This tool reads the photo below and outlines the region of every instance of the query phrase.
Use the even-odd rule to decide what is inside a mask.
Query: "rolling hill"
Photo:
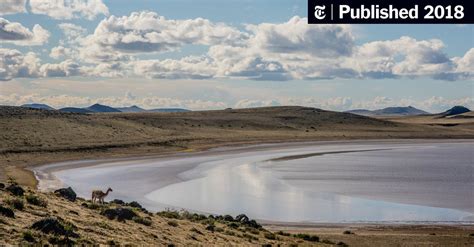
[[[41,104],[33,103],[31,104],[25,104],[20,106],[23,107],[24,107],[36,109],[53,110],[54,110],[56,109],[50,106],[45,104]]]

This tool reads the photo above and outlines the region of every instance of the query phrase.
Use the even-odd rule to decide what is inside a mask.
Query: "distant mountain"
[[[190,112],[190,110],[179,108],[160,108],[158,109],[153,109],[147,111],[149,112]]]
[[[62,108],[58,110],[62,112],[79,113],[92,113],[94,112],[83,108],[69,107],[65,107],[67,108]]]
[[[465,113],[470,112],[470,109],[467,108],[463,106],[455,106],[450,109],[444,112],[440,113],[441,116],[452,116]]]
[[[128,107],[115,108],[118,110],[122,112],[132,113],[135,112],[146,112],[146,110],[135,105]]]
[[[121,112],[121,111],[112,107],[104,105],[99,104],[95,104],[86,108],[85,109],[93,112],[100,113],[117,112]]]
[[[421,110],[411,106],[407,106],[409,107],[389,107],[381,109],[370,111],[371,110],[360,109],[348,111],[347,112],[359,115],[368,116],[409,116],[420,115],[429,114],[428,112]]]
[[[36,109],[52,110],[56,110],[54,108],[49,106],[50,105],[42,104],[33,103],[31,104],[25,104],[20,107],[24,107]]]

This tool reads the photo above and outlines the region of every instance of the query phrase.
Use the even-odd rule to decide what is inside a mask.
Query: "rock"
[[[76,200],[77,196],[76,194],[71,187],[67,187],[69,188],[62,188],[55,191],[53,192],[56,194],[72,202],[74,202]]]
[[[42,232],[46,234],[50,234],[59,235],[77,238],[79,235],[72,230],[77,228],[72,224],[63,222],[63,221],[56,218],[51,217],[49,218],[45,218],[38,221],[34,223],[31,227],[31,228]]]
[[[244,214],[242,214],[238,215],[235,219],[237,221],[244,224],[249,222],[249,218]]]
[[[2,215],[6,217],[13,218],[15,217],[15,215],[12,209],[4,207],[1,204],[0,206],[0,215]]]
[[[1,183],[0,184],[0,189],[4,189],[5,188],[5,184]]]
[[[116,208],[114,209],[108,209],[104,210],[101,214],[105,216],[110,220],[117,219],[118,221],[131,220],[135,217],[138,216],[134,211],[128,208]]]
[[[24,192],[24,190],[21,186],[14,184],[11,185],[6,188],[7,192],[8,191],[12,194],[16,196],[23,196]]]

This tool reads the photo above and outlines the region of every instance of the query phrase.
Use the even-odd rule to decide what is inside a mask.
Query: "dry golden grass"
[[[0,189],[0,206],[9,207],[7,201],[14,198],[24,201],[24,210],[14,210],[15,218],[8,218],[0,214],[0,245],[7,245],[44,244],[51,243],[55,239],[63,240],[65,236],[44,233],[31,228],[33,223],[51,216],[61,219],[76,226],[73,232],[80,236],[69,238],[77,244],[100,244],[109,245],[113,243],[123,245],[167,245],[171,244],[179,246],[200,245],[220,245],[261,246],[262,244],[285,245],[297,244],[301,245],[328,246],[323,244],[309,242],[289,236],[279,236],[275,239],[267,239],[266,235],[271,233],[264,229],[257,230],[252,228],[248,228],[240,224],[236,227],[229,226],[230,222],[222,221],[214,221],[215,231],[206,230],[210,220],[193,221],[186,219],[172,219],[138,210],[133,210],[142,218],[147,218],[152,224],[148,226],[138,223],[133,220],[129,220],[122,222],[111,220],[100,214],[102,209],[119,207],[117,205],[107,204],[102,208],[92,209],[80,205],[87,202],[82,199],[72,202],[50,193],[46,194],[30,190],[26,194],[35,195],[48,202],[46,207],[32,205],[27,203],[24,197],[18,197]],[[33,242],[25,241],[25,234],[32,236]]]

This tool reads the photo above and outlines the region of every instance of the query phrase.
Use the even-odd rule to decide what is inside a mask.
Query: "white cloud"
[[[17,50],[4,49],[0,48],[0,80],[10,80],[13,78],[32,77],[36,77],[38,74],[39,60],[34,53],[28,53],[24,55]]]
[[[72,53],[72,49],[71,48],[67,48],[62,46],[52,47],[50,54],[48,55],[52,58],[56,59],[60,59],[68,57],[70,57]]]
[[[96,45],[102,48],[124,53],[134,53],[163,52],[177,49],[185,44],[195,44],[210,45],[222,43],[233,44],[240,41],[244,38],[245,34],[236,29],[221,23],[213,23],[206,19],[199,18],[195,19],[177,20],[169,20],[153,12],[134,12],[129,16],[124,16],[120,17],[112,16],[100,22],[92,35],[87,37],[87,45]]]
[[[102,14],[104,15],[108,15],[109,11],[106,5],[100,0],[30,0],[29,3],[31,8],[31,12],[35,14],[40,14],[47,15],[55,19],[70,19],[83,17],[87,19],[92,20],[97,16]]]
[[[25,6],[26,0],[2,0],[0,3],[0,15],[5,15],[18,13],[22,13],[26,12],[26,10]]]
[[[29,46],[42,45],[48,41],[50,33],[39,25],[38,24],[34,25],[33,29],[31,31],[25,27],[21,24],[16,22],[11,22],[5,19],[0,17],[0,42],[12,43],[16,45],[25,46]]]

